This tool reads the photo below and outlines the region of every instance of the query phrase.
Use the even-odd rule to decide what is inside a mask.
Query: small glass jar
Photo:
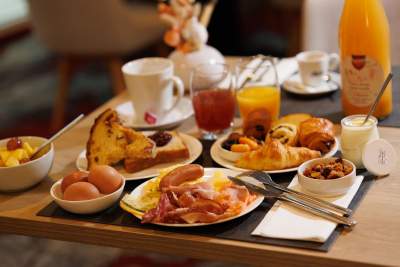
[[[353,162],[357,168],[363,168],[362,155],[364,147],[369,141],[379,139],[379,134],[377,126],[377,119],[371,115],[368,120],[364,125],[363,123],[365,119],[366,115],[353,115],[344,118],[341,122],[342,129],[341,130],[341,150],[343,158],[344,158]]]

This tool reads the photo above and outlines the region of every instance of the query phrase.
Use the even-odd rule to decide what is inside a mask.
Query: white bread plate
[[[49,150],[45,154],[38,158],[21,164],[17,166],[9,167],[0,167],[0,191],[5,192],[14,192],[24,190],[29,188],[37,184],[46,178],[52,166],[54,158],[54,148],[52,143]],[[23,141],[28,143],[34,147],[38,147],[46,141],[48,140],[42,137],[30,136],[23,136],[19,138]],[[7,143],[10,138],[0,140],[0,147],[5,147]]]
[[[186,145],[189,151],[189,158],[177,160],[173,162],[167,163],[158,164],[140,171],[135,172],[131,173],[127,172],[122,166],[113,166],[128,180],[138,180],[157,176],[162,169],[178,164],[188,164],[194,162],[201,154],[203,149],[202,145],[200,141],[194,137],[180,132],[178,132],[183,141]],[[83,150],[78,156],[76,160],[76,166],[79,170],[83,171],[87,171],[87,167],[86,150]],[[143,131],[142,133],[147,136],[156,132],[154,131]]]

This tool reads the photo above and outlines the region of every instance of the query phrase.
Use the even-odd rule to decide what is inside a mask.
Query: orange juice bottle
[[[371,106],[385,78],[391,70],[390,55],[390,41],[388,21],[383,8],[379,0],[346,0],[343,9],[340,23],[339,36],[339,42],[341,63],[342,91],[342,107],[345,115],[360,114],[366,114]],[[374,117],[383,118],[389,115],[392,111],[392,86],[391,82],[386,89],[380,101],[374,114]]]

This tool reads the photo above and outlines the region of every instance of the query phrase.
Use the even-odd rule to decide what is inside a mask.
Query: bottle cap
[[[362,160],[365,167],[368,171],[375,175],[380,176],[388,175],[392,170],[395,166],[398,159],[397,154],[393,146],[387,141],[383,139],[377,139],[369,142],[365,145],[362,156]]]

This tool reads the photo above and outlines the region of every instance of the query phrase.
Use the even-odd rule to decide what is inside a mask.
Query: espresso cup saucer
[[[168,113],[162,118],[154,124],[147,124],[140,122],[135,121],[135,119],[133,103],[130,101],[125,102],[119,105],[115,108],[120,117],[121,121],[124,126],[133,128],[139,130],[148,130],[165,129],[169,129],[174,127],[180,124],[192,115],[193,115],[193,109],[191,101],[189,97],[183,97],[176,107]]]
[[[331,79],[329,81],[325,82],[318,86],[308,86],[303,84],[299,73],[294,74],[286,80],[284,82],[282,86],[285,91],[295,94],[299,95],[310,96],[320,95],[330,93],[340,89],[340,74],[335,72],[330,72]]]

